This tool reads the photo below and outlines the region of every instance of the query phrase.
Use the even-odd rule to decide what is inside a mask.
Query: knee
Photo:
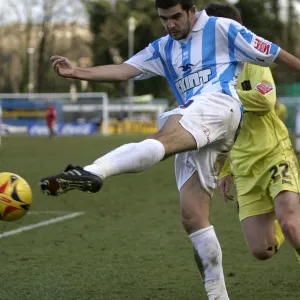
[[[271,246],[268,248],[256,248],[250,249],[251,252],[254,257],[259,260],[267,260],[274,256],[275,255],[277,251],[275,246]]]
[[[186,212],[182,211],[184,212],[181,212],[181,223],[187,234],[190,234],[199,230],[210,226],[209,220],[204,216],[200,215],[196,213]]]
[[[201,224],[202,218],[196,213],[183,210],[182,212],[181,210],[181,223],[187,234],[190,234],[202,228],[202,222]]]
[[[250,252],[256,259],[263,261],[263,260],[267,260],[273,257],[277,252],[277,247],[275,239],[276,238],[264,237],[260,239],[259,238],[254,240],[247,240],[247,245]]]
[[[182,212],[181,215],[181,223],[183,227],[187,233],[188,234],[190,234],[194,232],[195,230],[195,220],[196,218],[192,216],[192,215],[185,212]]]

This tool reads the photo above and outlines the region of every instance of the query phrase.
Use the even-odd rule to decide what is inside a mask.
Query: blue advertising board
[[[97,128],[96,124],[92,123],[84,123],[82,124],[57,124],[55,127],[55,131],[57,135],[71,136],[74,135],[91,135],[96,133],[97,132]],[[37,136],[48,135],[49,133],[47,126],[42,124],[35,124],[28,127],[28,134],[32,136]]]
[[[34,124],[45,124],[45,118],[47,106],[47,102],[34,102],[26,100],[14,99],[0,99],[3,112],[3,122],[8,125],[17,126],[30,126]],[[57,123],[63,123],[63,105],[60,103],[52,101],[51,103],[53,107],[55,107],[57,115]]]

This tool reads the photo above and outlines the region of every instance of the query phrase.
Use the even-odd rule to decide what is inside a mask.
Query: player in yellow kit
[[[238,82],[238,94],[245,107],[244,122],[242,128],[235,144],[230,154],[231,169],[229,165],[229,160],[220,175],[220,189],[224,198],[233,198],[229,193],[229,187],[231,183],[231,173],[233,172],[239,206],[239,215],[245,237],[250,251],[259,259],[266,259],[272,257],[280,246],[284,239],[277,221],[274,223],[275,216],[280,219],[275,212],[275,203],[278,196],[293,202],[299,202],[298,163],[293,150],[287,129],[275,113],[274,107],[276,99],[276,93],[272,75],[269,69],[246,64]]]
[[[287,129],[275,113],[276,89],[270,69],[245,63],[243,72],[239,77],[237,88],[238,94],[244,106],[244,122],[236,142],[220,175],[220,180],[219,184],[221,193],[225,199],[232,199],[229,190],[233,176],[236,187],[239,206],[239,216],[246,241],[249,249],[256,258],[263,260],[272,257],[286,238],[295,249],[299,260],[300,244],[300,217],[298,163],[293,150]],[[241,23],[241,18],[238,12],[230,6],[211,3],[205,8],[208,15],[232,18]]]

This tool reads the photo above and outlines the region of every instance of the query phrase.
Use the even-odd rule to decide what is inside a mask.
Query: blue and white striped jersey
[[[212,92],[221,92],[229,95],[237,99],[236,86],[237,78],[243,68],[243,63],[246,62],[263,66],[269,66],[274,62],[279,52],[280,48],[274,44],[257,36],[240,24],[230,19],[211,17],[208,16],[204,10],[196,14],[198,19],[187,39],[178,41],[174,40],[168,35],[157,40],[125,62],[141,70],[143,74],[135,79],[145,79],[153,76],[160,75],[166,78],[178,103],[181,105],[196,95]]]

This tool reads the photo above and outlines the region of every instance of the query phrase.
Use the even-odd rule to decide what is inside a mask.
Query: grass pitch
[[[7,137],[3,139],[0,151],[0,170],[17,173],[25,178],[33,189],[33,214],[28,215],[19,221],[11,223],[0,222],[0,233],[37,223],[75,212],[85,212],[83,216],[0,239],[1,274],[0,300],[86,300],[90,299],[109,300],[197,300],[206,298],[193,258],[191,243],[180,225],[178,197],[174,176],[173,159],[162,162],[144,173],[119,176],[106,180],[102,191],[94,195],[74,191],[56,198],[44,196],[39,190],[38,184],[39,178],[61,172],[68,163],[87,165],[106,152],[124,143],[142,140],[143,136],[122,136],[104,137],[95,136],[91,137],[59,137],[54,140],[49,140],[45,137]],[[223,249],[224,268],[227,286],[231,300],[300,300],[300,285],[299,266],[289,245],[285,244],[276,257],[268,261],[260,262],[251,257],[247,250],[241,233],[235,205],[223,203],[217,192],[212,203],[212,214],[211,220],[214,225]]]

